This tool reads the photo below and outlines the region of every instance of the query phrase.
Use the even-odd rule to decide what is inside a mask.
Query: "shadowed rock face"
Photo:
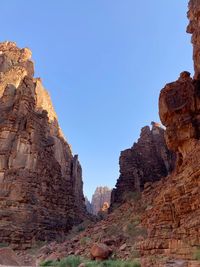
[[[85,196],[85,203],[87,211],[92,214],[92,206],[90,202],[91,201],[89,201],[87,196]]]
[[[125,192],[132,192],[136,191],[139,192],[144,189],[144,184],[148,182],[154,182],[159,180],[163,177],[165,177],[173,170],[175,162],[176,156],[174,152],[169,151],[166,145],[164,138],[164,130],[159,124],[152,122],[152,130],[147,126],[142,128],[140,137],[136,143],[129,149],[122,151],[120,157],[119,161],[120,169],[120,176],[117,181],[116,188],[112,190],[111,201],[111,205],[118,203],[122,203]]]
[[[143,193],[143,197],[149,198],[150,209],[145,211],[140,220],[148,230],[148,236],[145,241],[139,244],[142,255],[161,255],[169,258],[182,259],[193,259],[195,250],[197,249],[200,243],[200,167],[200,69],[200,0],[190,0],[188,16],[190,22],[186,32],[192,33],[192,41],[194,48],[193,58],[195,74],[193,80],[188,72],[182,72],[178,80],[168,84],[161,90],[159,101],[159,113],[162,123],[166,126],[165,137],[168,148],[179,153],[176,168],[173,173],[166,178],[146,188]],[[187,266],[200,266],[196,263]]]
[[[191,43],[192,41],[193,47],[193,53],[194,69],[195,73],[194,78],[196,79],[200,79],[200,32],[199,28],[200,20],[200,5],[199,0],[190,0],[188,5],[189,9],[188,14],[189,24],[187,28],[187,32],[191,34],[192,34]]]
[[[82,221],[86,215],[83,193],[82,172],[77,155],[73,156],[70,146],[63,135],[57,121],[57,117],[52,105],[49,94],[42,86],[41,78],[34,79],[34,65],[31,59],[31,52],[28,48],[22,49],[16,47],[15,43],[6,42],[0,44],[0,158],[0,243],[10,243],[27,247],[37,240],[52,240],[68,231],[73,225]]]

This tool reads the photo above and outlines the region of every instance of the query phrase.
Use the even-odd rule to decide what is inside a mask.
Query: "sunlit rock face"
[[[105,203],[109,208],[111,195],[111,191],[107,186],[101,187],[103,186],[98,186],[95,191],[92,197],[92,199],[91,203],[89,202],[87,198],[86,197],[86,202],[87,210],[94,215],[97,215],[99,211],[101,211]],[[105,210],[105,207],[104,208]]]
[[[152,129],[148,126],[143,127],[138,142],[133,144],[132,148],[122,151],[120,157],[119,161],[120,169],[120,176],[116,184],[116,188],[112,190],[111,201],[111,207],[118,203],[119,204],[123,202],[127,192],[139,192],[143,190],[145,183],[150,182],[155,182],[168,175],[174,168],[176,158],[176,154],[173,152],[168,150],[164,137],[164,130],[158,123],[152,122]]]
[[[193,80],[188,72],[182,72],[178,81],[171,83],[167,84],[161,91],[159,101],[159,110],[160,118],[162,122],[166,127],[165,138],[168,146],[171,150],[179,152],[179,160],[185,157],[187,153],[193,149],[196,143],[200,136],[200,81],[195,79]]]
[[[52,240],[65,234],[73,225],[82,221],[87,216],[82,189],[83,185],[82,178],[82,172],[77,155],[73,156],[70,146],[63,135],[58,123],[56,114],[53,108],[49,93],[44,89],[40,78],[33,78],[34,72],[34,65],[31,59],[31,52],[29,48],[20,49],[13,43],[7,41],[0,44],[0,159],[0,243],[11,243],[15,246],[27,247],[32,245],[36,240]]]
[[[179,152],[179,161],[180,165],[187,153],[193,150],[200,136],[200,73],[200,2],[197,0],[191,0],[189,3],[189,9],[188,14],[189,24],[187,28],[187,32],[192,34],[191,41],[193,45],[194,76],[193,80],[188,72],[182,72],[178,80],[168,84],[161,90],[159,101],[159,114],[162,122],[166,127],[165,137],[168,146],[171,150]]]

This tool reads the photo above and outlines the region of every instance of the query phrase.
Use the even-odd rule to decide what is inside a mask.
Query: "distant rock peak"
[[[98,186],[95,191],[92,197],[92,199],[91,204],[89,201],[86,195],[85,200],[85,202],[88,212],[93,213],[91,214],[97,215],[99,211],[103,209],[104,211],[107,210],[106,207],[107,205],[109,208],[110,203],[111,193],[112,189],[111,191],[107,186]]]

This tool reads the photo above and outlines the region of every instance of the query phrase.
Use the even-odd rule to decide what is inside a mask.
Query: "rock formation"
[[[149,126],[143,127],[138,142],[133,144],[132,148],[122,151],[120,157],[119,161],[120,169],[120,176],[117,181],[116,188],[112,190],[111,201],[111,207],[116,203],[122,203],[124,196],[126,192],[143,191],[145,182],[154,182],[159,180],[163,177],[165,177],[173,170],[175,163],[176,156],[174,152],[169,151],[166,145],[164,138],[164,129],[157,123],[152,122],[152,129],[150,130]]]
[[[187,28],[187,32],[191,34],[192,34],[191,43],[192,41],[193,47],[193,52],[194,70],[195,72],[194,79],[198,79],[200,78],[199,73],[200,75],[200,33],[199,28],[200,14],[199,16],[200,10],[200,5],[199,0],[190,0],[188,5],[189,9],[188,14],[189,24]]]
[[[57,117],[52,105],[49,94],[42,86],[42,82],[40,78],[33,78],[34,72],[34,65],[31,59],[31,51],[27,48],[21,49],[17,47],[15,43],[6,41],[0,44],[0,111],[1,115],[0,122],[0,235],[0,243],[11,243],[15,246],[27,247],[38,240],[53,240],[65,234],[73,225],[82,221],[87,216],[82,189],[83,185],[82,178],[82,172],[77,155],[73,156],[70,146],[67,142],[58,124]]]
[[[91,201],[89,201],[87,196],[85,196],[85,205],[87,210],[91,215],[92,213],[92,206],[90,202]]]
[[[159,101],[159,112],[162,123],[166,126],[165,137],[168,147],[172,150],[178,152],[178,157],[175,171],[165,179],[153,184],[147,184],[142,196],[149,202],[149,209],[145,211],[141,219],[142,224],[148,229],[148,236],[146,240],[138,244],[138,248],[143,256],[153,255],[179,259],[188,259],[192,260],[195,256],[195,250],[199,249],[200,241],[200,177],[200,114],[200,99],[199,88],[200,80],[190,78],[189,72],[182,72],[178,81],[166,85],[161,91]],[[200,265],[190,265],[194,267]]]
[[[104,202],[100,211],[105,212],[107,212],[109,207],[109,203],[108,202]]]
[[[101,187],[97,187],[92,197],[92,199],[91,204],[87,197],[86,195],[85,198],[85,204],[88,212],[94,215],[97,215],[100,210],[101,212],[101,208],[102,210],[104,204],[106,203],[106,206],[110,206],[111,191],[107,186]]]
[[[144,213],[141,221],[148,230],[148,238],[139,244],[139,248],[143,256],[149,254],[158,256],[182,259],[193,259],[195,256],[195,250],[199,251],[200,243],[200,147],[200,56],[200,1],[194,0],[189,1],[189,8],[188,17],[190,21],[187,32],[192,33],[192,42],[194,46],[194,51],[193,55],[194,63],[194,78],[192,79],[189,72],[182,72],[178,80],[168,84],[161,90],[159,101],[159,112],[162,123],[166,126],[165,137],[168,147],[172,150],[178,152],[178,159],[175,171],[165,179],[151,185],[148,185],[144,191],[144,197],[151,202],[150,208]],[[200,262],[188,266],[200,266]]]
[[[94,194],[93,193],[91,205],[92,205],[92,214],[97,215],[98,213],[102,208],[104,203],[107,202],[109,206],[110,205],[111,191],[107,186],[103,186],[105,187],[97,187]]]

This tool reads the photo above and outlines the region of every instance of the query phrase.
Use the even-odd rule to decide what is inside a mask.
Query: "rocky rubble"
[[[174,168],[176,158],[176,154],[173,152],[168,150],[164,137],[164,130],[158,123],[152,122],[152,129],[147,126],[143,127],[138,142],[133,144],[132,148],[122,151],[120,157],[119,161],[120,169],[120,176],[116,184],[116,188],[112,190],[111,201],[111,208],[116,204],[123,203],[126,192],[139,192],[143,190],[146,182],[154,182],[159,180],[163,177],[166,177]]]
[[[15,247],[19,247],[23,248],[31,246],[39,240],[46,241],[54,240],[61,237],[75,224],[79,223],[87,217],[82,189],[83,186],[81,165],[79,164],[77,155],[73,156],[70,145],[67,142],[58,124],[57,116],[53,108],[49,93],[44,89],[40,78],[33,78],[34,72],[34,65],[31,59],[31,51],[27,48],[21,49],[17,47],[15,43],[6,41],[0,44],[0,111],[1,115],[0,122],[0,236],[0,243],[10,243]]]

